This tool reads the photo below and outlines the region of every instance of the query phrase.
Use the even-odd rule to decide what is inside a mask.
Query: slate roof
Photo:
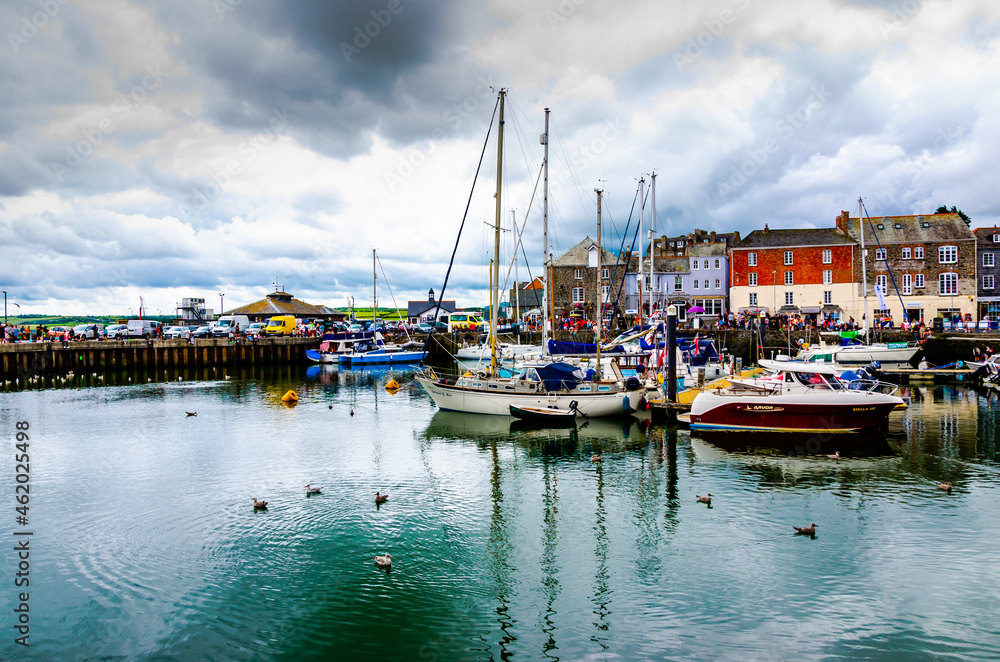
[[[833,245],[855,244],[854,239],[834,228],[805,228],[801,229],[783,229],[755,230],[733,248],[737,250],[757,248],[776,248],[796,246]]]
[[[673,273],[688,273],[690,269],[689,257],[654,257],[653,272],[658,274]],[[649,262],[648,258],[644,258],[642,262],[642,267],[643,273],[648,273],[649,267]],[[634,261],[630,261],[630,266],[633,267],[630,272],[634,272]]]
[[[981,245],[980,248],[986,248],[994,246],[993,236],[1000,233],[1000,227],[996,226],[991,227],[973,229],[973,233],[981,244],[985,244],[985,246]]]
[[[957,213],[901,216],[871,217],[871,224],[865,218],[865,246],[874,244],[876,231],[881,244],[903,243],[935,243],[975,239],[973,233]],[[858,229],[859,218],[848,218],[847,228],[853,238],[860,240]],[[877,227],[881,224],[882,228]],[[894,227],[898,224],[899,228]]]
[[[440,307],[442,312],[450,313],[456,310],[456,303],[454,300],[448,301],[432,302],[426,300],[422,301],[409,301],[407,307],[407,318],[422,316],[422,314],[429,312],[433,309],[437,308],[437,304],[440,303]]]
[[[688,256],[695,257],[727,256],[727,244],[722,242],[710,243],[691,244],[688,248]]]
[[[553,267],[589,267],[589,249],[597,244],[588,235],[586,238],[557,258],[553,259]],[[615,256],[609,251],[602,248],[601,259],[602,266],[611,266],[615,264],[617,260]]]
[[[278,315],[293,315],[297,317],[325,317],[342,314],[325,307],[313,305],[294,298],[286,292],[276,291],[268,295],[262,300],[233,309],[224,313],[228,315],[239,314],[258,317]]]

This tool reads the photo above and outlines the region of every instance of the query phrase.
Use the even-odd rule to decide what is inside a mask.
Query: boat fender
[[[631,413],[632,409],[629,402],[629,399],[626,395],[622,400],[622,408],[624,413]]]
[[[639,405],[639,410],[642,411],[649,409],[649,404],[644,395],[640,400]]]
[[[640,381],[637,377],[631,376],[633,377],[628,377],[625,381],[625,389],[628,391],[633,391],[637,390],[642,386]]]
[[[297,402],[299,398],[293,390],[289,390],[281,398],[282,402]]]

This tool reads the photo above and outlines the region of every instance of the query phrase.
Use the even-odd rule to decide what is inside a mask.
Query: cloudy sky
[[[6,0],[0,4],[0,282],[21,312],[124,314],[144,300],[148,311],[168,313],[183,296],[204,296],[216,310],[223,291],[227,308],[260,299],[275,281],[311,303],[371,305],[373,248],[379,253],[379,304],[425,298],[430,287],[440,293],[501,85],[507,88],[503,213],[525,227],[521,278],[539,273],[543,249],[539,200],[529,207],[542,156],[543,107],[551,108],[551,244],[558,255],[595,231],[595,187],[604,189],[605,246],[618,249],[641,178],[656,172],[656,234],[772,227],[829,226],[862,195],[871,214],[929,213],[942,204],[959,206],[981,227],[1000,221],[992,164],[1000,150],[1000,4],[992,0],[617,0],[301,0],[278,3],[258,0]],[[486,304],[496,158],[491,141],[471,203],[446,296],[464,305]],[[509,264],[513,232],[505,231],[504,268]]]

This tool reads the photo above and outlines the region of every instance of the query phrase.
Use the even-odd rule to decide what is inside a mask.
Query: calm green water
[[[511,419],[439,413],[417,388],[387,395],[382,374],[301,372],[297,369],[230,379],[176,382],[175,375],[118,377],[119,385],[93,386],[0,393],[0,507],[5,537],[15,529],[13,423],[30,422],[31,648],[13,646],[16,561],[8,543],[0,554],[0,655],[3,659],[308,660],[774,659],[993,660],[1000,658],[1000,460],[996,444],[1000,403],[974,391],[945,387],[913,389],[911,410],[893,415],[886,452],[837,460],[797,453],[729,452],[676,430],[596,421],[579,430],[511,430]],[[793,536],[791,526],[818,523],[816,539]],[[388,551],[394,558],[390,573],[377,569],[371,558]],[[278,400],[291,387],[302,400],[291,409]],[[252,512],[251,496],[270,501],[268,512]],[[305,483],[325,486],[321,496],[305,497]],[[372,501],[377,489],[392,495],[380,509]],[[937,480],[956,483],[950,496],[934,487]],[[715,496],[711,509],[695,500],[706,491]],[[603,451],[603,463],[590,462],[592,450]]]

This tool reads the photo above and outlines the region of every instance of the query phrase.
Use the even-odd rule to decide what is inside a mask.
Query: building
[[[268,295],[262,300],[224,312],[227,315],[245,315],[253,322],[264,322],[276,315],[292,315],[300,319],[343,321],[347,318],[346,314],[321,305],[313,305],[294,298],[292,295],[276,287],[276,290]]]
[[[592,320],[596,318],[596,306],[599,300],[609,301],[611,305],[606,308],[605,318],[609,318],[616,299],[616,294],[623,283],[626,263],[619,264],[618,259],[606,249],[600,248],[601,274],[597,273],[598,249],[596,242],[588,236],[559,257],[553,260],[552,271],[552,294],[556,315],[564,317],[577,316]]]
[[[995,226],[991,228],[978,228],[972,231],[976,238],[977,264],[977,321],[988,316],[995,329],[995,324],[1000,318],[1000,294],[997,289],[1000,284],[1000,227]]]
[[[434,290],[430,289],[428,293],[428,299],[425,301],[409,301],[407,305],[407,323],[414,324],[429,322],[433,320],[438,321],[456,311],[456,303],[454,300],[436,302]]]
[[[674,237],[663,236],[653,240],[653,251],[654,257],[687,257],[691,246],[702,244],[712,244],[721,243],[725,244],[727,250],[740,242],[740,235],[738,231],[727,233],[718,233],[714,231],[707,232],[697,228],[691,233]]]
[[[653,261],[651,274],[648,257],[641,261],[641,274],[636,272],[639,268],[640,262],[636,257],[629,261],[630,267],[625,276],[625,297],[626,314],[631,315],[642,314],[647,315],[669,305],[676,305],[678,309],[678,319],[683,322],[686,318],[686,310],[693,305],[690,295],[691,285],[690,260],[686,257],[655,257]]]
[[[868,288],[867,297],[861,292],[863,276],[860,262],[856,265],[855,276],[862,304],[854,310],[858,320],[865,301],[872,317],[891,317],[896,325],[905,317],[912,321],[924,320],[928,325],[934,317],[977,316],[977,257],[976,236],[956,212],[924,215],[873,217],[864,221],[864,240],[867,256],[865,263]],[[836,219],[838,231],[849,233],[859,243],[861,239],[859,218],[850,218],[848,212],[842,212]],[[881,300],[876,288],[882,292]]]
[[[859,259],[857,244],[846,232],[838,228],[772,230],[765,224],[764,229],[753,231],[729,252],[731,286],[729,292],[730,306],[733,311],[754,315],[799,314],[804,318],[820,321],[829,317],[838,320],[852,316],[859,296],[854,277],[855,267]]]
[[[175,306],[175,310],[177,314],[177,318],[189,323],[200,323],[212,320],[214,311],[206,308],[206,303],[204,298],[182,298],[181,303]]]
[[[540,317],[542,313],[544,290],[543,278],[539,276],[528,282],[517,282],[509,291],[510,308],[513,312],[512,317],[516,319],[527,317]]]

